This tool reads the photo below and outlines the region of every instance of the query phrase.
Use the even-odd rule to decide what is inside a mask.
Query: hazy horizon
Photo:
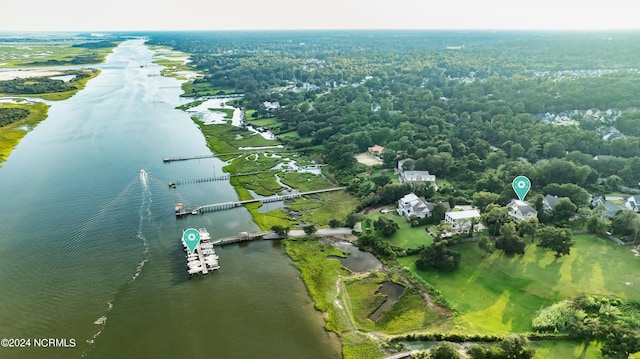
[[[469,0],[451,0],[447,2],[428,3],[423,1],[410,0],[382,1],[326,0],[314,6],[293,0],[274,0],[267,2],[252,0],[237,0],[231,3],[215,3],[203,0],[194,0],[179,8],[147,0],[114,0],[109,3],[73,0],[64,3],[46,2],[39,0],[25,0],[19,3],[11,2],[3,5],[3,20],[0,24],[0,32],[81,32],[243,30],[544,30],[597,31],[640,30],[630,3],[625,0],[610,0],[606,4],[556,0],[544,0],[521,2],[506,0],[487,0],[480,2]]]

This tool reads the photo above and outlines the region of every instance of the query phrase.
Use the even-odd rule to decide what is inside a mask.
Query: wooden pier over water
[[[268,203],[297,198],[307,195],[338,191],[346,189],[348,187],[335,187],[335,188],[295,193],[284,195],[277,195],[268,197],[232,202],[226,202],[204,205],[187,208],[176,208],[176,216],[180,216],[194,214],[232,209],[250,203]]]
[[[190,160],[213,158],[217,156],[214,154],[208,154],[206,155],[198,155],[190,156],[170,157],[165,157],[163,158],[163,162],[185,161]]]
[[[239,177],[244,176],[255,175],[260,173],[260,171],[253,171],[255,172],[242,173],[231,175],[227,173],[217,176],[208,177],[193,179],[187,179],[172,181],[173,184],[178,185],[194,184],[198,183],[218,181],[224,181],[229,180],[233,177]]]

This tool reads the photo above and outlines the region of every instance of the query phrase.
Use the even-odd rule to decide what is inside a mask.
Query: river
[[[334,335],[324,332],[322,315],[315,310],[299,274],[278,242],[259,241],[240,246],[234,245],[219,248],[221,271],[189,279],[185,269],[185,258],[179,240],[183,229],[206,227],[214,239],[257,228],[244,208],[178,219],[173,214],[174,202],[197,205],[238,199],[229,182],[217,182],[168,188],[168,181],[209,176],[224,165],[216,158],[163,164],[162,157],[209,153],[202,134],[186,113],[173,109],[182,102],[178,80],[158,76],[160,67],[152,63],[153,52],[137,39],[121,43],[100,67],[102,73],[72,98],[51,104],[49,117],[23,139],[0,169],[0,214],[0,338],[63,339],[67,347],[30,348],[0,348],[1,358],[173,358],[177,357],[252,358],[340,358],[340,344]],[[146,180],[139,175],[142,168],[149,174]]]

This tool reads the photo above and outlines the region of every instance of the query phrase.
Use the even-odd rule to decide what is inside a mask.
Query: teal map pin
[[[191,228],[186,230],[185,230],[183,234],[183,239],[186,245],[190,252],[190,253],[194,253],[195,249],[200,241],[200,234],[198,230]]]
[[[520,201],[523,201],[531,187],[531,183],[529,179],[525,176],[517,176],[513,181],[512,186]]]

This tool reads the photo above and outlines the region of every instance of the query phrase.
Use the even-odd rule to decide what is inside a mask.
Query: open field
[[[494,333],[521,332],[531,331],[531,321],[535,312],[545,306],[583,292],[615,295],[634,301],[640,301],[640,283],[636,274],[640,268],[640,257],[634,256],[632,252],[611,242],[588,235],[574,236],[576,243],[569,256],[556,258],[552,252],[529,245],[523,256],[507,257],[499,250],[483,258],[476,242],[454,246],[454,250],[462,253],[460,268],[452,273],[416,270],[415,265],[416,256],[400,258],[399,263],[415,272],[442,292],[444,297],[460,312],[459,325],[472,332]]]

